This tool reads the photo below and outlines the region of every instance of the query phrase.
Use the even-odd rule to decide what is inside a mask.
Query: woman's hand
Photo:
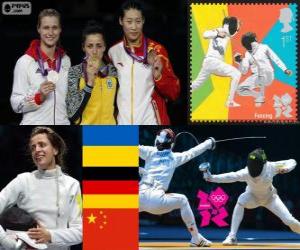
[[[31,239],[35,239],[36,241],[36,243],[50,243],[51,241],[51,235],[49,231],[44,227],[39,224],[37,228],[33,228],[29,229],[28,234],[28,235]]]
[[[44,101],[49,94],[50,93],[54,91],[56,86],[55,85],[54,83],[49,81],[44,81],[46,82],[41,83],[39,91],[40,92],[42,101]]]
[[[156,54],[155,50],[151,50],[148,54],[147,59],[147,63],[152,66],[152,73],[155,80],[157,80],[161,78],[162,70],[163,66],[160,56]]]
[[[87,71],[88,81],[88,85],[93,86],[94,86],[94,81],[97,75],[100,65],[100,58],[98,58],[94,56],[89,56],[87,60]]]

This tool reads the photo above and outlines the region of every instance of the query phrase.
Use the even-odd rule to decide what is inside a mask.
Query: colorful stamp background
[[[190,4],[190,77],[190,82],[196,77],[201,67],[203,59],[208,48],[209,40],[202,39],[202,35],[205,30],[213,29],[221,26],[224,16],[235,16],[241,19],[242,25],[240,30],[237,35],[232,38],[225,53],[225,63],[233,64],[233,56],[236,51],[244,54],[245,50],[241,44],[241,36],[248,31],[254,31],[257,35],[258,41],[268,45],[293,72],[293,76],[286,76],[275,64],[274,69],[275,79],[271,85],[266,88],[266,101],[264,105],[258,108],[254,106],[253,97],[242,97],[235,94],[235,100],[242,105],[236,108],[227,108],[224,104],[228,95],[230,84],[230,77],[218,77],[213,75],[207,79],[204,85],[191,94],[190,98],[190,118],[192,122],[199,121],[279,121],[297,121],[297,14],[297,4]],[[290,106],[292,110],[290,119],[282,115],[278,118],[275,118],[276,114],[273,98],[274,94],[280,97],[287,93],[292,97],[292,102]],[[290,24],[294,29],[287,33],[280,33],[283,24],[279,22],[280,9],[288,7],[293,11],[293,19]],[[249,75],[242,77],[240,83]]]

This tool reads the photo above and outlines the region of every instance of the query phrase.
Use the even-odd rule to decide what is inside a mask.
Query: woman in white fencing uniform
[[[208,77],[212,74],[225,77],[231,77],[230,91],[226,104],[227,107],[236,107],[241,106],[234,101],[234,97],[241,75],[241,73],[233,66],[224,62],[224,58],[227,46],[233,36],[239,31],[240,25],[240,21],[235,17],[225,17],[223,21],[223,26],[219,28],[212,30],[208,30],[204,32],[203,37],[206,39],[210,39],[208,50],[203,61],[202,67],[196,78],[192,83],[191,87],[193,92],[194,91],[202,86]]]
[[[238,86],[237,93],[242,96],[253,96],[255,99],[255,106],[260,107],[265,101],[265,88],[270,85],[271,85],[274,79],[274,69],[272,63],[273,62],[287,75],[291,76],[292,71],[288,69],[282,61],[276,54],[268,45],[257,42],[256,34],[252,32],[248,32],[242,36],[241,40],[243,47],[247,50],[243,59],[239,53],[235,54],[235,60],[239,65],[239,69],[242,74],[246,74],[250,68],[253,74],[247,78]],[[254,90],[258,87],[258,91]]]
[[[63,157],[66,150],[66,146],[62,138],[55,132],[51,129],[46,127],[37,127],[32,130],[29,142],[29,147],[33,161],[37,168],[37,170],[20,174],[3,188],[0,193],[0,214],[9,208],[15,205],[29,213],[38,223],[38,227],[34,227],[28,230],[28,236],[33,239],[38,243],[47,244],[47,249],[58,250],[67,250],[72,245],[82,243],[81,193],[79,182],[73,178],[63,173],[62,169],[63,163]]]
[[[145,167],[140,169],[140,173],[142,176],[139,187],[139,208],[140,212],[146,211],[147,212],[158,215],[170,212],[176,209],[180,209],[182,218],[192,236],[191,242],[191,246],[195,247],[200,246],[210,246],[211,242],[203,237],[198,231],[193,213],[186,196],[181,194],[173,193],[166,193],[176,168],[180,166],[209,149],[214,149],[215,145],[215,140],[211,138],[185,152],[178,153],[172,152],[172,148],[175,136],[174,132],[170,129],[162,129],[157,135],[155,141],[155,146],[139,146],[140,157],[145,161]]]
[[[296,161],[293,159],[274,162],[267,161],[266,153],[260,148],[251,152],[248,156],[247,166],[239,171],[216,175],[211,174],[208,169],[202,169],[204,172],[204,179],[209,182],[222,183],[245,182],[247,183],[246,191],[239,196],[238,200],[233,212],[230,232],[226,239],[223,242],[224,245],[237,245],[237,240],[236,235],[240,224],[244,215],[244,208],[253,209],[262,206],[268,209],[282,220],[284,224],[290,227],[292,231],[300,234],[300,222],[293,217],[279,197],[276,188],[272,185],[274,175],[287,173],[293,170],[296,165]]]

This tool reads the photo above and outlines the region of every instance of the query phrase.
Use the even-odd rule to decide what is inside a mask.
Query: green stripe
[[[203,49],[201,45],[200,35],[199,34],[194,16],[194,14],[192,14],[192,30],[191,28],[192,34],[191,55],[191,72],[192,80],[194,80],[197,76],[201,68],[203,60],[205,55]],[[206,98],[212,91],[213,89],[212,85],[211,78],[209,77],[203,86],[192,93],[191,100],[191,107],[192,111],[196,111],[195,110]]]

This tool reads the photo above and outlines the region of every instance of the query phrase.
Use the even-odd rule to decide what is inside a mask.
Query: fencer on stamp
[[[219,4],[211,4],[195,2],[190,2],[190,9],[190,116],[190,122],[217,121],[262,122],[297,122],[297,86],[297,25],[298,21],[297,8],[297,3],[285,3],[281,4],[263,3],[252,4],[248,3],[238,4],[233,3]]]

